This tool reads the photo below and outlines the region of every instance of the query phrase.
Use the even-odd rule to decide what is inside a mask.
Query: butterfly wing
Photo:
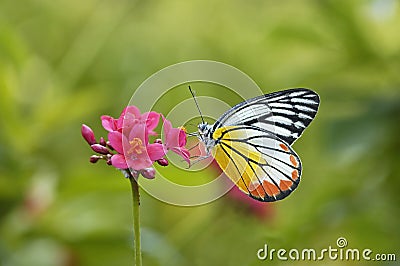
[[[274,201],[282,199],[289,195],[297,186],[300,182],[301,170],[301,163],[300,159],[290,146],[273,134],[260,128],[245,126],[228,126],[218,128],[213,134],[216,144],[213,150],[213,156],[226,175],[245,193],[251,197],[260,201]]]
[[[230,126],[239,125],[256,127],[264,130],[276,135],[282,140],[291,145],[297,139],[298,139],[304,130],[311,122],[315,116],[318,110],[320,100],[318,94],[308,89],[300,88],[296,88],[272,93],[253,98],[240,103],[232,108],[222,115],[220,119],[214,124],[214,130],[222,126]]]

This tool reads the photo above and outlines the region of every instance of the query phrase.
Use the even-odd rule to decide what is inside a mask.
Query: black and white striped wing
[[[257,127],[276,135],[285,142],[290,145],[299,138],[304,130],[311,122],[317,113],[320,101],[318,94],[311,90],[303,88],[296,88],[263,95],[250,99],[238,104],[223,114],[220,118],[214,125],[214,130],[222,126],[237,126],[241,125]]]

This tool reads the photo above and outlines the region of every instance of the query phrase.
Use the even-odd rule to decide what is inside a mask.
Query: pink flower
[[[113,155],[111,158],[111,162],[114,167],[121,169],[131,168],[135,170],[139,170],[151,167],[154,161],[157,161],[165,156],[165,151],[162,144],[157,143],[149,144],[148,139],[148,130],[145,123],[138,123],[132,127],[127,136],[118,131],[113,131],[108,134],[108,139],[111,145],[118,153]]]
[[[157,133],[153,131],[157,126],[159,122],[160,114],[155,112],[149,112],[142,114],[136,106],[127,106],[122,112],[118,119],[115,119],[109,116],[102,116],[101,118],[103,127],[109,131],[108,139],[109,141],[109,145],[118,153],[111,156],[111,163],[115,168],[124,169],[130,168],[134,170],[149,169],[153,162],[158,160],[165,156],[165,152],[162,144],[149,144],[148,139],[148,135],[157,135]],[[146,171],[148,172],[143,172],[145,177],[151,177],[154,171]]]
[[[163,118],[164,125],[163,126],[165,138],[165,146],[167,149],[172,151],[179,155],[186,161],[190,164],[190,153],[185,147],[187,140],[186,131],[182,128],[174,128],[172,127],[172,123],[164,117]]]
[[[157,126],[159,122],[160,114],[156,112],[149,112],[141,114],[139,110],[136,106],[127,106],[122,112],[118,119],[114,119],[113,117],[105,115],[101,116],[102,124],[105,129],[110,132],[117,131],[122,132],[123,130],[129,131],[136,124],[144,122],[146,125],[150,135],[157,135],[157,133],[153,131]]]
[[[163,117],[164,122],[165,144],[160,138],[150,145],[149,141],[149,135],[158,135],[155,131],[159,123],[161,114],[152,111],[141,114],[139,109],[135,106],[126,106],[117,119],[107,115],[101,116],[101,122],[103,127],[109,132],[107,142],[104,138],[100,138],[99,143],[96,142],[93,132],[90,128],[84,125],[82,127],[82,134],[86,141],[90,144],[93,151],[98,153],[90,157],[90,162],[95,163],[100,159],[104,160],[109,164],[119,169],[131,171],[132,176],[136,177],[140,174],[147,178],[154,178],[156,171],[152,166],[155,161],[162,166],[168,166],[168,160],[164,157],[169,149],[184,158],[190,164],[189,151],[185,148],[186,142],[186,133],[184,129],[180,128],[173,128],[171,122]]]

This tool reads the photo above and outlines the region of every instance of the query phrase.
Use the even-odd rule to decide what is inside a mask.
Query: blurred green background
[[[336,239],[341,236],[347,239],[349,248],[370,249],[377,253],[396,253],[398,262],[382,262],[383,266],[399,264],[400,230],[400,176],[399,172],[400,90],[400,4],[397,0],[259,1],[228,0],[222,1],[155,1],[0,0],[0,265],[133,265],[131,226],[131,197],[129,183],[121,174],[104,164],[92,165],[87,162],[91,152],[79,133],[83,122],[93,127],[97,136],[106,135],[101,126],[99,116],[103,114],[118,116],[136,88],[153,73],[169,65],[187,60],[204,59],[220,61],[238,68],[249,75],[266,93],[289,87],[310,87],[321,95],[321,107],[316,119],[294,147],[302,159],[304,166],[303,179],[297,191],[283,201],[261,206],[267,210],[262,217],[228,195],[212,203],[198,207],[178,207],[165,204],[144,193],[141,197],[144,265],[281,265],[288,263],[277,260],[258,261],[255,253],[266,244],[273,248],[321,248],[336,247]],[[324,260],[316,263],[326,265],[352,265],[360,262]],[[215,96],[224,99],[223,93]]]

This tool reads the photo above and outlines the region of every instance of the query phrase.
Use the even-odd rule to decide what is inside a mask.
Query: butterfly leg
[[[198,143],[189,148],[188,147],[188,151],[190,151],[199,146],[200,143],[198,141]]]
[[[192,162],[191,162],[190,166],[187,167],[188,170],[191,166],[192,166],[210,157],[210,155],[205,155],[207,156],[191,156],[190,159],[197,158]]]

